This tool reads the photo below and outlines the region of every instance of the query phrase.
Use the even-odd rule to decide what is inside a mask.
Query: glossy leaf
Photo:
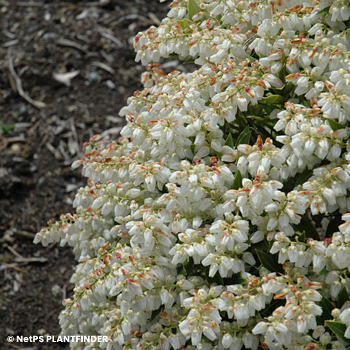
[[[319,234],[314,225],[308,218],[304,217],[303,217],[298,225],[294,225],[297,230],[301,231],[305,231],[306,237],[307,238],[311,238],[315,240],[319,240],[320,239]]]
[[[288,82],[288,84],[287,82],[283,89],[283,96],[288,97],[289,99],[291,91],[293,90],[295,86],[292,82]]]
[[[304,243],[307,241],[305,229],[300,235],[298,238],[298,241]]]
[[[248,106],[248,114],[253,115],[262,115],[263,111],[263,106],[262,104],[258,104],[254,105],[250,104]]]
[[[194,23],[193,22],[185,18],[186,19],[176,21],[180,24],[181,24],[181,26],[183,29],[190,28],[190,25]]]
[[[190,19],[192,20],[192,17],[201,11],[201,9],[195,0],[189,0],[188,9],[188,14]]]
[[[295,186],[301,185],[305,182],[312,176],[313,172],[313,170],[306,169],[301,173],[296,181]]]
[[[283,96],[279,95],[269,95],[271,96],[264,97],[261,102],[266,104],[273,105],[283,104],[285,102],[285,98]]]
[[[230,146],[228,147],[234,148],[234,144],[232,136],[232,134],[229,134],[229,135],[226,140],[225,145]]]
[[[232,189],[238,190],[238,189],[242,187],[242,181],[243,179],[240,171],[238,169],[237,172],[233,182]]]
[[[247,126],[241,133],[238,137],[236,143],[236,147],[240,144],[249,144],[251,133],[250,126]]]
[[[235,284],[244,284],[246,282],[246,278],[245,280],[241,275],[241,272],[237,272],[239,273],[234,273],[230,278],[230,283]]]
[[[345,286],[341,289],[341,290],[338,295],[337,306],[338,308],[342,308],[345,302],[349,301],[349,295],[347,290]]]
[[[346,324],[340,322],[332,321],[326,321],[325,323],[328,328],[341,340],[345,343],[348,344],[350,344],[350,339],[345,338],[344,334],[346,330],[347,327]]]
[[[331,314],[332,311],[335,307],[329,299],[322,297],[321,301],[320,301],[319,305],[322,309],[322,318],[326,320],[332,319],[333,318]]]
[[[328,119],[328,121],[333,131],[340,130],[338,129],[343,129],[345,128],[344,125],[343,125],[340,123],[332,119]]]
[[[329,13],[330,7],[331,6],[328,6],[318,12],[317,14],[319,15],[320,14],[325,14]]]
[[[260,262],[265,268],[272,272],[277,272],[284,273],[282,266],[278,263],[277,258],[278,257],[264,252],[260,250],[256,250],[257,255]]]

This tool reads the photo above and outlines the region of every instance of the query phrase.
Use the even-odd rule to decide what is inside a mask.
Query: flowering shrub
[[[350,2],[343,0],[269,0],[250,1],[228,0],[175,0],[168,15],[158,28],[153,27],[135,37],[136,59],[145,64],[173,55],[198,65],[192,73],[173,72],[165,76],[157,64],[150,64],[142,77],[145,89],[134,94],[120,113],[128,121],[118,142],[105,142],[95,137],[86,145],[86,155],[72,166],[83,165],[83,173],[88,179],[88,186],[79,190],[74,202],[76,214],[68,214],[36,235],[35,241],[46,245],[55,241],[72,246],[79,263],[72,278],[76,285],[73,298],[64,300],[65,310],[59,315],[63,335],[108,335],[109,342],[70,345],[78,349],[231,349],[261,349],[282,350],[343,349],[350,345],[350,190],[350,53]]]

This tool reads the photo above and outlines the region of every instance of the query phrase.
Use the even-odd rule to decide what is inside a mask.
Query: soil
[[[68,343],[7,342],[7,336],[58,335],[60,330],[58,321],[63,299],[72,293],[73,286],[69,283],[75,264],[70,248],[51,245],[45,248],[32,243],[34,236],[51,218],[58,219],[61,213],[73,212],[72,203],[76,190],[87,183],[78,170],[71,170],[70,164],[81,157],[84,143],[95,134],[103,134],[104,138],[117,138],[124,121],[117,113],[132,93],[140,87],[140,75],[144,68],[134,61],[135,54],[132,47],[132,39],[138,32],[158,23],[168,10],[168,3],[161,4],[155,0],[108,0],[90,1],[0,0],[0,211],[0,349],[69,349]],[[179,63],[173,60],[168,66],[174,68]]]

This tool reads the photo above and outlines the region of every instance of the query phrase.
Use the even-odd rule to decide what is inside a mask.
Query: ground
[[[116,138],[125,121],[117,115],[119,110],[134,91],[141,88],[139,81],[143,67],[134,62],[135,53],[132,48],[132,39],[138,32],[158,23],[166,14],[168,3],[161,4],[154,0],[104,0],[90,1],[0,0],[1,31],[0,40],[0,283],[0,349],[68,349],[67,343],[7,343],[6,338],[10,335],[59,335],[58,317],[63,299],[71,294],[73,286],[68,282],[76,263],[69,248],[52,245],[46,248],[32,243],[34,234],[44,227],[50,218],[58,219],[61,213],[73,212],[72,203],[77,188],[85,185],[86,181],[80,174],[80,170],[71,170],[70,164],[81,157],[84,143],[94,134],[102,134],[105,139]],[[177,61],[167,63],[170,68],[176,67]]]

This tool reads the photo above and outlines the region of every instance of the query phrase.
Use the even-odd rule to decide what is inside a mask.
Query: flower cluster
[[[36,235],[35,242],[68,244],[73,248],[78,264],[71,281],[76,285],[73,298],[64,300],[65,309],[59,317],[63,335],[108,335],[108,342],[70,344],[74,349],[143,350],[197,349],[344,350],[350,343],[350,100],[350,4],[345,0],[311,0],[173,0],[167,17],[160,24],[135,37],[136,60],[148,65],[142,76],[144,90],[135,92],[119,114],[127,119],[119,140],[109,142],[93,137],[86,145],[86,154],[72,166],[83,166],[83,175],[88,178],[88,186],[79,190],[74,201],[75,215],[66,214]],[[157,61],[172,55],[195,64],[197,68],[189,73],[172,72],[165,75]]]

